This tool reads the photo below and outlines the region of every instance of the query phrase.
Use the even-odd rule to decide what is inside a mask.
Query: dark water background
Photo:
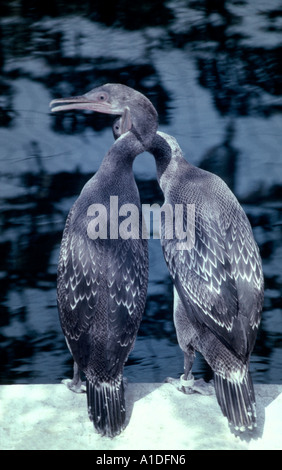
[[[0,164],[0,275],[1,341],[0,380],[2,384],[31,383],[56,383],[72,373],[72,364],[59,324],[56,303],[56,271],[61,236],[68,211],[84,184],[97,169],[113,140],[108,116],[71,112],[54,115],[49,114],[49,101],[56,97],[81,94],[103,83],[118,82],[134,87],[148,96],[159,111],[160,129],[176,136],[189,162],[218,174],[227,181],[248,214],[262,255],[265,278],[265,303],[262,321],[251,363],[255,383],[282,383],[282,78],[281,69],[282,47],[282,1],[225,0],[121,1],[61,1],[7,0],[0,3],[0,133],[1,137]],[[132,382],[161,382],[167,375],[178,376],[182,371],[182,354],[177,344],[172,318],[172,285],[163,259],[158,240],[150,240],[150,281],[146,310],[136,345],[126,367],[126,375]],[[161,203],[162,196],[156,182],[154,160],[149,154],[142,154],[136,161],[134,168],[143,203]],[[196,376],[210,377],[210,371],[199,355],[193,368]]]

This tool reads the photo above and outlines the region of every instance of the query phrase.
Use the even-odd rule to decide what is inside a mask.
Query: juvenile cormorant
[[[137,105],[144,111],[148,106],[146,122],[137,119],[133,132],[129,131],[116,141],[104,158],[98,171],[85,185],[68,215],[62,239],[58,269],[57,294],[59,315],[63,331],[74,360],[74,377],[68,388],[76,390],[80,385],[80,370],[85,374],[89,417],[99,433],[112,437],[120,433],[125,424],[125,406],[123,376],[124,363],[133,347],[145,305],[148,279],[148,259],[147,240],[141,237],[141,208],[139,195],[132,169],[134,159],[149,145],[157,129],[156,112],[145,97],[139,95]],[[123,107],[121,111],[115,100],[115,93],[108,94],[106,87],[100,87],[82,96],[52,100],[51,104],[53,112],[71,109],[86,109],[113,114],[123,114],[123,121],[126,125],[127,87],[123,92],[117,87]],[[111,226],[111,218],[128,215],[125,204],[131,204],[138,208],[138,215],[135,224],[139,225],[137,236],[132,236],[124,224]],[[136,136],[138,132],[144,137],[144,141]],[[112,208],[114,195],[116,207]]]

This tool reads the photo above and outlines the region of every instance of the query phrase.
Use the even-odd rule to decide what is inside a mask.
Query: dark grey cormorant
[[[134,158],[148,147],[157,129],[156,112],[145,97],[139,95],[137,104],[143,112],[147,108],[146,121],[135,122],[135,130],[145,137],[139,140],[134,133],[128,132],[116,141],[104,158],[98,171],[85,185],[68,215],[62,239],[58,269],[57,293],[59,314],[62,328],[69,348],[74,360],[74,377],[68,388],[75,390],[80,386],[80,370],[85,374],[89,416],[98,432],[111,437],[120,433],[124,426],[125,418],[125,406],[123,376],[124,363],[133,347],[145,305],[148,279],[148,260],[147,241],[141,238],[141,208],[139,195],[132,169]],[[100,87],[80,97],[58,99],[51,101],[52,111],[58,111],[72,109],[89,109],[106,113],[121,114],[124,110],[116,106],[114,89],[108,94],[105,87]],[[123,233],[117,226],[110,226],[110,217],[117,220],[121,207],[123,217],[128,214],[125,204],[133,204],[138,210],[136,224],[137,235],[131,237],[125,225]],[[122,92],[118,86],[118,95],[125,107],[127,101],[126,86]],[[115,207],[111,208],[111,196],[118,197]],[[126,111],[122,118],[126,124]],[[97,228],[100,235],[95,240]]]
[[[217,399],[223,413],[234,428],[242,430],[256,426],[256,413],[255,398],[252,380],[249,371],[249,361],[256,339],[263,303],[263,277],[261,259],[248,218],[234,195],[223,181],[218,176],[194,166],[186,161],[176,139],[158,131],[152,143],[147,149],[155,156],[158,181],[165,197],[165,205],[171,204],[175,215],[176,205],[182,205],[184,210],[183,232],[188,234],[186,246],[181,244],[175,233],[172,239],[166,238],[164,222],[162,220],[161,242],[165,259],[174,283],[174,320],[179,344],[184,353],[184,373],[180,381],[180,388],[188,393],[192,390],[202,390],[195,383],[191,372],[196,350],[202,354],[214,372],[214,382]],[[122,132],[117,122],[114,132],[117,137]],[[135,105],[130,106],[130,116],[135,117]],[[184,211],[187,205],[195,210],[190,212]],[[146,120],[146,109],[142,118]]]

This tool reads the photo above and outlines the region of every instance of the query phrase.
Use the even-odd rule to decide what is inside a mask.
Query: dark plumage
[[[97,172],[87,183],[71,209],[66,222],[61,247],[58,271],[58,306],[62,329],[75,362],[75,376],[69,387],[73,389],[79,386],[78,369],[85,373],[89,416],[98,432],[111,437],[120,433],[124,426],[125,418],[125,405],[123,379],[123,368],[134,343],[145,305],[148,279],[148,260],[147,241],[141,238],[141,208],[138,190],[133,176],[132,165],[135,157],[144,150],[144,143],[131,132],[126,133],[110,149]],[[127,238],[118,231],[115,239],[110,239],[110,229],[109,225],[111,196],[118,196],[118,212],[123,204],[134,204],[138,209],[139,230],[136,239]],[[81,97],[54,100],[51,104],[53,111],[69,109],[90,109],[109,113],[118,111],[114,100],[109,104],[107,98],[107,86],[98,88]],[[95,228],[91,227],[97,213],[97,206],[93,208],[92,204],[100,204],[107,210],[108,218],[99,218],[99,230],[107,229],[107,238],[95,238]],[[146,146],[155,133],[157,124],[154,117],[154,122],[150,124],[150,118],[141,131],[146,133]],[[123,87],[123,104],[126,104],[127,87]],[[143,106],[146,106],[147,98],[143,98]],[[123,118],[126,123],[126,112]]]
[[[216,397],[223,413],[231,424],[237,429],[253,428],[256,424],[255,396],[249,370],[250,356],[254,346],[261,315],[263,300],[263,278],[261,260],[251,227],[246,215],[236,198],[223,181],[215,175],[195,167],[186,161],[179,146],[174,138],[166,134],[158,132],[148,150],[155,156],[158,180],[165,197],[165,205],[170,204],[175,214],[176,205],[180,204],[184,208],[183,231],[188,233],[188,245],[181,245],[175,233],[171,239],[165,236],[165,223],[162,223],[161,242],[165,259],[174,283],[174,320],[179,344],[184,353],[184,374],[181,381],[181,389],[193,389],[194,380],[191,371],[196,350],[202,353],[214,372]],[[115,136],[120,135],[121,130],[116,123]],[[186,213],[186,205],[193,209],[190,216]],[[134,116],[134,107],[129,106],[131,116]]]
[[[181,150],[174,139],[165,134],[158,133],[151,150],[156,158],[159,182],[165,197],[165,202],[175,207],[176,204],[191,205],[195,207],[195,241],[191,248],[182,250],[177,248],[179,241],[175,238],[169,240],[162,237],[163,253],[176,288],[174,318],[179,344],[184,353],[185,363],[184,380],[190,379],[195,350],[200,351],[211,367],[214,373],[216,395],[223,413],[236,428],[252,427],[256,424],[255,401],[252,381],[249,372],[249,359],[254,346],[261,315],[263,300],[263,279],[261,261],[257,245],[254,240],[251,227],[246,215],[235,197],[223,181],[215,175],[190,165],[183,157]],[[183,226],[187,230],[187,217],[185,216]],[[164,170],[165,160],[167,164]]]

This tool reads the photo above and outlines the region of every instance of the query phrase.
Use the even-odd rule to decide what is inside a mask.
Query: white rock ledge
[[[282,450],[282,385],[255,385],[257,404],[258,426],[255,432],[236,436],[231,433],[226,419],[222,415],[216,400],[215,396],[185,395],[178,391],[171,384],[129,383],[126,392],[127,414],[127,427],[121,434],[113,439],[102,437],[95,432],[92,424],[88,419],[85,394],[76,394],[68,390],[64,384],[50,385],[0,385],[0,450],[156,450]]]

